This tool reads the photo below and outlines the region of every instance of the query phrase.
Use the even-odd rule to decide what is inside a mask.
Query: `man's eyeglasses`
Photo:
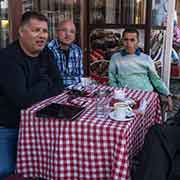
[[[66,33],[75,34],[76,34],[76,31],[73,29],[67,30],[69,29],[63,28],[59,28],[56,30],[61,31]]]
[[[124,38],[123,41],[129,41],[133,42],[137,40],[133,38],[127,39],[129,38]]]

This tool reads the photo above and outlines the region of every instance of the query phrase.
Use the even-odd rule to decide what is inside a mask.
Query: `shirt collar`
[[[49,48],[52,49],[60,49],[61,51],[61,45],[58,39],[53,39],[55,40],[50,41],[48,45]],[[77,47],[76,46],[74,43],[72,43],[69,45],[69,49],[73,49]]]
[[[61,44],[59,40],[57,38],[56,40],[56,47],[61,49]],[[74,45],[72,42],[69,46],[69,49],[71,49],[75,46]]]
[[[130,54],[125,50],[127,49],[122,49],[120,52],[122,56],[125,56]],[[137,48],[134,54],[138,56],[141,54],[141,49],[139,48]]]

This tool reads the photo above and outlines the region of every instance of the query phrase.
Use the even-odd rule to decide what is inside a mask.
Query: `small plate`
[[[131,118],[135,116],[134,112],[131,111],[133,110],[129,111],[126,113],[126,118]]]
[[[111,103],[110,101],[110,105],[113,106],[115,103],[120,102],[124,102],[128,104],[128,105],[132,107],[136,104],[135,100],[131,99],[133,98],[128,98],[120,99],[122,100],[112,98]]]
[[[126,118],[124,119],[120,119],[117,117],[115,115],[114,111],[113,111],[109,113],[109,117],[114,120],[119,121],[129,121],[133,119],[134,115],[134,114],[132,111],[131,114],[132,112],[131,116],[126,116]],[[133,113],[133,117],[132,115]]]

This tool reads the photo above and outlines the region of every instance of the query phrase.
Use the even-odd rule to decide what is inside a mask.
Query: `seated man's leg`
[[[18,129],[12,129],[4,128],[0,128],[0,180],[4,180],[5,177],[13,173],[15,169],[16,165],[16,161],[17,145],[18,133]]]
[[[140,166],[137,170],[136,174],[135,175],[135,180],[166,180],[168,176],[170,169],[172,158],[174,156],[175,152],[175,144],[177,143],[171,140],[175,139],[178,135],[180,139],[180,130],[178,134],[178,130],[173,130],[176,128],[172,126],[167,126],[167,127],[156,125],[150,129],[145,139],[145,141],[142,152],[141,153],[141,159]]]

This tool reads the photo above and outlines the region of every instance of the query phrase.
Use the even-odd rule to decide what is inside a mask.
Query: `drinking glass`
[[[109,102],[109,98],[108,94],[106,90],[98,90],[96,94],[96,113],[97,117],[102,117],[106,119],[108,117],[109,113],[109,107],[110,109]]]

